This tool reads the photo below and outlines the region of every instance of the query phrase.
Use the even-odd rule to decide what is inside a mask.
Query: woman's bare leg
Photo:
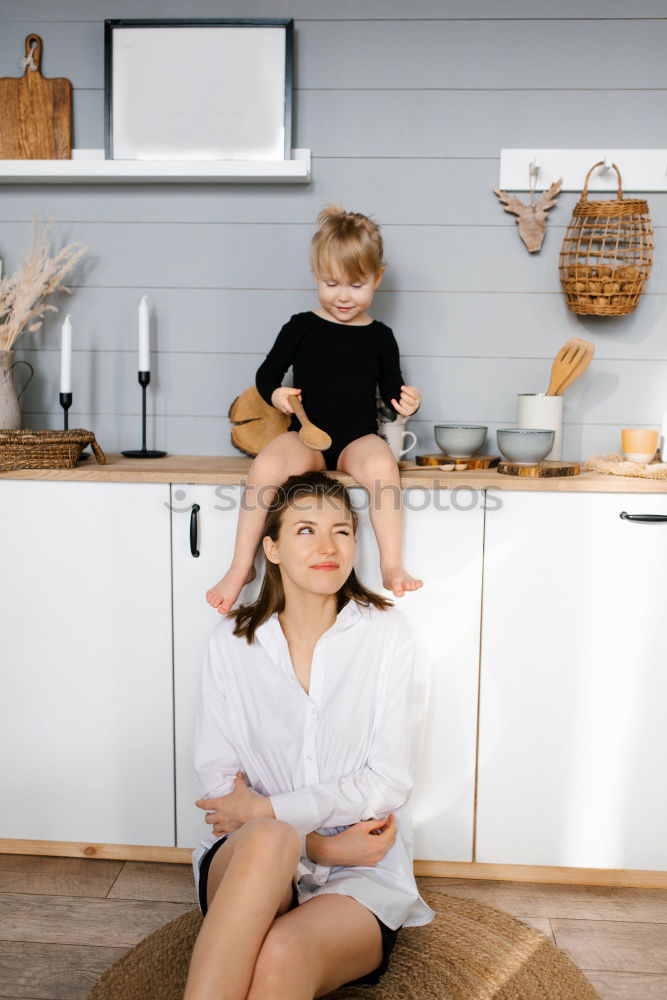
[[[287,910],[292,900],[292,881],[300,856],[301,838],[290,824],[274,819],[260,818],[243,823],[216,853],[209,872],[207,913],[194,946],[183,1000],[246,1000],[252,979],[256,960],[267,932],[275,918]]]
[[[274,920],[258,955],[247,1000],[314,1000],[376,969],[382,961],[382,937],[378,922],[373,913],[353,897],[335,893],[323,893],[307,901]]]
[[[308,448],[301,440],[297,431],[288,431],[279,435],[260,451],[251,464],[238,516],[234,556],[227,572],[206,594],[206,601],[221,614],[226,614],[234,605],[243,586],[255,577],[254,561],[264,525],[267,507],[275,498],[278,486],[290,475],[313,470],[325,470],[325,462],[321,452]]]
[[[400,598],[406,591],[416,590],[423,586],[423,580],[412,577],[405,569],[403,563],[403,514],[402,493],[398,464],[387,443],[377,435],[369,434],[350,442],[341,452],[338,462],[338,469],[351,475],[359,484],[367,489],[369,494],[369,512],[379,549],[383,586]]]

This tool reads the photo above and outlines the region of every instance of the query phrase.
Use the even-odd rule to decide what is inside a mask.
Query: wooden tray
[[[417,471],[423,469],[437,469],[440,464],[466,464],[466,470],[486,469],[495,467],[499,461],[499,456],[481,455],[476,455],[468,458],[448,456],[442,452],[437,454],[415,455],[415,462],[402,460],[399,463],[399,468],[403,471]]]
[[[497,470],[499,474],[533,478],[563,476],[574,476],[580,474],[580,464],[572,462],[545,461],[535,464],[527,465],[501,460],[498,465]]]

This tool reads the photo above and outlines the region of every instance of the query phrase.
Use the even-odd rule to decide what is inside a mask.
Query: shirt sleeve
[[[280,387],[285,374],[293,362],[302,333],[293,316],[281,329],[272,347],[256,373],[255,384],[260,395],[268,405],[272,405],[271,397],[276,388]]]
[[[203,660],[198,703],[195,722],[194,761],[196,775],[201,789],[201,798],[212,798],[226,795],[232,792],[236,773],[244,769],[236,748],[231,739],[227,710],[227,703],[220,681],[222,661],[217,639],[214,633],[209,640]]]
[[[413,681],[415,673],[415,641],[407,625],[387,655],[389,659],[384,707],[373,738],[368,760],[364,766],[339,778],[313,784],[293,791],[269,796],[276,818],[289,822],[302,835],[319,828],[350,825],[366,819],[383,817],[407,802],[412,789],[423,719],[423,710]]]
[[[404,383],[400,367],[399,349],[392,330],[384,324],[381,333],[378,359],[379,363],[379,370],[378,385],[381,397],[386,406],[397,416],[398,412],[391,402],[392,398],[400,401],[401,387]]]

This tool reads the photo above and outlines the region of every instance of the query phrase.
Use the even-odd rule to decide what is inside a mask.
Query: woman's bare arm
[[[385,819],[375,819],[358,822],[337,834],[329,836],[321,835],[315,831],[308,834],[305,839],[307,857],[319,864],[329,866],[339,865],[348,866],[374,866],[384,855],[394,843],[397,833],[397,827],[393,812]]]

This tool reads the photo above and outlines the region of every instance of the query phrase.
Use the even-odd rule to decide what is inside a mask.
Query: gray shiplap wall
[[[630,18],[620,0],[564,0],[557,7],[538,0],[414,0],[409,9],[397,0],[352,2],[191,0],[188,16],[294,16],[296,34],[295,145],[312,149],[314,178],[309,186],[255,185],[0,185],[0,254],[6,270],[14,270],[28,246],[33,215],[54,219],[54,249],[73,239],[86,241],[91,251],[72,279],[73,296],[55,299],[61,311],[38,333],[23,336],[15,357],[30,360],[37,372],[23,399],[24,426],[62,426],[58,399],[60,322],[71,311],[74,333],[72,426],[90,427],[108,452],[139,445],[139,393],[136,378],[136,313],[140,295],[148,292],[153,312],[153,379],[149,395],[149,445],[176,453],[234,455],[227,413],[232,399],[253,382],[256,369],[289,314],[316,306],[308,264],[308,246],[317,212],[329,200],[372,215],[382,224],[389,266],[372,312],[393,327],[400,346],[404,377],[424,395],[419,418],[410,421],[421,451],[434,451],[433,424],[448,421],[485,421],[494,453],[496,427],[515,424],[517,392],[545,391],[556,349],[572,335],[594,341],[597,355],[588,371],[565,395],[564,457],[575,458],[618,449],[622,426],[657,426],[667,405],[666,243],[667,194],[648,195],[656,232],[655,263],[644,298],[633,315],[609,320],[577,317],[566,309],[557,277],[558,250],[576,195],[560,195],[540,255],[529,255],[492,192],[498,181],[500,147],[663,147],[667,33],[664,0],[639,0]],[[44,39],[43,74],[73,80],[75,147],[103,146],[103,18],[183,15],[177,0],[102,3],[98,0],[27,0],[21,6],[0,2],[0,75],[18,75],[24,36],[34,30]]]

